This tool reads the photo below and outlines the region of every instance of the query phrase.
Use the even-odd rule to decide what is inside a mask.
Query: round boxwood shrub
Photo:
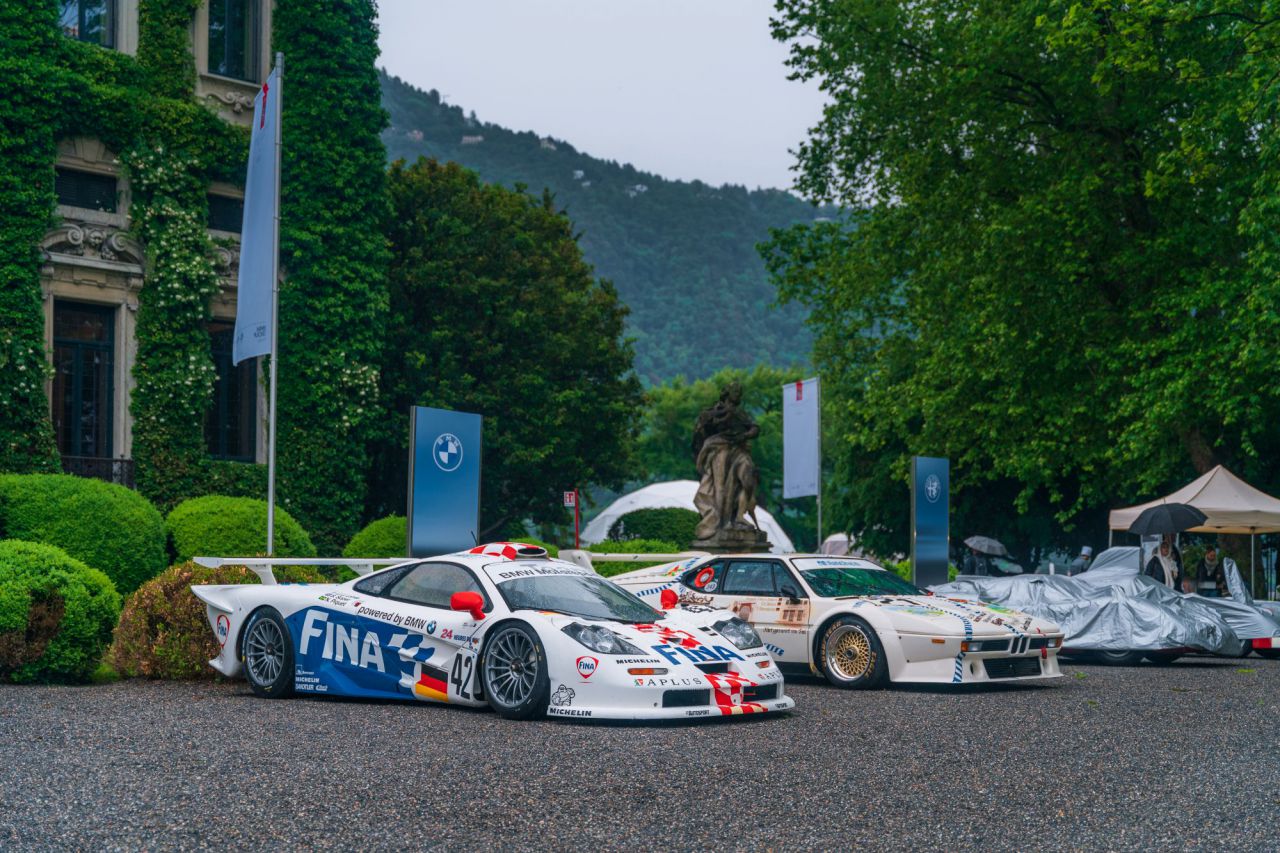
[[[245,497],[205,496],[184,501],[172,510],[165,522],[169,545],[174,561],[180,563],[198,556],[254,556],[266,553],[266,525],[267,505],[265,501]],[[277,507],[275,515],[275,555],[282,556],[315,557],[316,550],[307,532],[285,511]]]
[[[640,509],[624,514],[614,521],[609,530],[609,539],[622,541],[639,539],[681,543],[679,550],[687,549],[695,537],[695,530],[700,518],[697,512],[682,507]]]
[[[686,549],[670,541],[643,539],[634,539],[625,541],[604,541],[586,547],[589,552],[608,554],[617,553],[678,553]],[[598,574],[607,577],[614,575],[662,564],[661,562],[614,562],[593,562],[593,566]]]
[[[159,512],[140,494],[122,486],[97,480],[61,474],[0,475],[0,538],[39,542],[59,547],[72,557],[106,574],[118,590],[126,593],[164,569],[166,563],[164,522]]]
[[[341,552],[344,557],[387,558],[403,556],[407,555],[406,517],[393,515],[373,521],[356,534]]]
[[[109,577],[52,545],[14,540],[0,541],[0,679],[15,682],[71,682],[88,680],[98,666],[120,611],[121,599]]]
[[[191,592],[191,585],[210,584],[251,584],[260,582],[258,576],[243,566],[224,566],[214,569],[203,567],[190,561],[173,566],[143,585],[126,600],[109,652],[108,661],[122,676],[167,679],[213,678],[218,674],[207,663],[219,653],[219,646],[206,615],[206,605]],[[309,567],[276,567],[273,572],[279,582],[321,582],[321,576]]]

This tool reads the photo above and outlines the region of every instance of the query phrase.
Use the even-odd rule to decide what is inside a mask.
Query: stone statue
[[[693,502],[701,515],[693,547],[711,550],[743,550],[768,549],[769,545],[755,518],[756,496],[759,474],[751,455],[751,440],[759,435],[759,427],[741,407],[743,391],[739,383],[733,381],[722,391],[719,402],[701,412],[695,424],[693,450],[700,483]]]

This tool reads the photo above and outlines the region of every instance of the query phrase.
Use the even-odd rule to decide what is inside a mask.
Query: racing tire
[[[503,718],[516,720],[534,719],[545,715],[549,699],[549,677],[546,653],[536,633],[525,623],[511,622],[497,628],[487,639],[480,664],[484,694],[491,708]]]
[[[1173,663],[1182,657],[1182,653],[1175,651],[1157,651],[1144,654],[1144,658],[1149,662],[1156,665],[1167,665]]]
[[[294,693],[295,677],[295,659],[292,641],[288,628],[279,612],[273,608],[263,607],[251,614],[242,634],[241,650],[246,678],[253,692],[259,697],[276,699],[287,697]]]
[[[1272,648],[1266,649],[1254,649],[1253,651],[1261,657],[1265,659],[1275,660],[1280,658],[1280,649]]]
[[[882,644],[875,630],[863,620],[849,615],[834,620],[824,628],[818,644],[819,667],[826,679],[835,686],[845,689],[868,689],[882,686],[887,678],[887,665]]]
[[[1116,666],[1137,666],[1143,659],[1144,653],[1140,651],[1122,651],[1098,650],[1094,652],[1095,660],[1099,663]]]

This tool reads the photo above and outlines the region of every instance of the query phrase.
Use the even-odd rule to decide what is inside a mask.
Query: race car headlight
[[[562,630],[583,645],[592,650],[603,654],[632,654],[639,655],[644,654],[641,650],[609,629],[601,626],[589,626],[574,622],[566,626]]]
[[[761,638],[750,624],[739,618],[736,617],[718,622],[713,625],[714,630],[729,640],[739,649],[749,649],[759,647],[763,645]]]

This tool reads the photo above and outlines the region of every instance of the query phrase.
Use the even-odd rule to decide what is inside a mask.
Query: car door
[[[453,610],[449,605],[454,593],[477,592],[485,602],[485,611],[493,610],[488,597],[470,569],[450,562],[425,562],[414,567],[386,590],[389,604],[404,608],[397,626],[404,638],[392,637],[402,670],[400,685],[418,698],[438,702],[480,703],[483,699],[475,659],[480,650],[479,636],[480,622],[472,618],[470,612]]]
[[[804,663],[808,660],[808,630],[809,601],[803,589],[780,560],[763,558],[725,558],[714,582],[716,586],[712,593],[714,606],[731,610],[757,629],[770,652],[782,662]]]

